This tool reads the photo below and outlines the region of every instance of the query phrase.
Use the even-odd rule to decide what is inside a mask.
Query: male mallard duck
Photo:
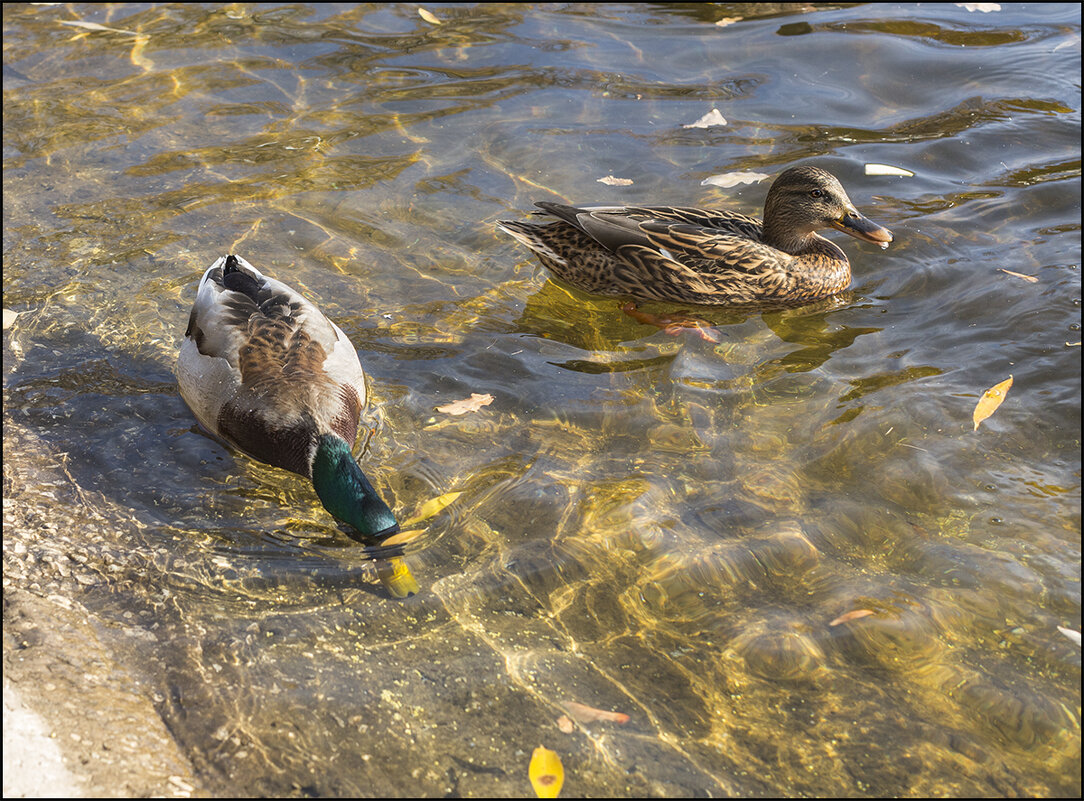
[[[498,226],[531,249],[555,276],[589,293],[713,305],[764,303],[794,304],[820,299],[844,290],[851,281],[850,264],[843,250],[815,232],[832,227],[886,249],[892,233],[859,214],[839,181],[826,170],[809,166],[788,168],[778,176],[767,194],[763,222],[740,213],[692,208],[644,206],[570,206],[546,202],[535,204],[560,221],[543,224],[499,220]]]
[[[322,504],[332,515],[354,527],[364,541],[379,541],[399,530],[394,516],[363,473],[351,453],[366,395],[364,375],[357,353],[345,334],[312,303],[287,285],[263,275],[244,259],[230,254],[215,261],[200,281],[176,368],[180,392],[202,427],[227,443],[260,460],[311,478]]]

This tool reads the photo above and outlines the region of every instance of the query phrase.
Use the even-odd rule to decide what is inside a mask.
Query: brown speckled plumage
[[[849,260],[839,247],[814,232],[831,227],[886,248],[892,234],[859,214],[836,177],[817,167],[793,167],[781,173],[765,199],[765,222],[734,212],[663,206],[570,206],[545,202],[535,204],[558,221],[543,224],[500,220],[499,227],[530,248],[553,275],[589,293],[710,305],[741,305],[757,303],[800,303],[820,299],[844,290],[851,279]]]
[[[182,393],[206,430],[264,462],[311,477],[311,463],[319,436],[333,432],[350,444],[355,441],[365,397],[364,376],[354,349],[343,333],[310,302],[284,283],[265,277],[242,259],[232,256],[209,268],[201,282],[189,321],[178,374]]]
[[[222,440],[260,460],[309,477],[325,509],[354,528],[351,536],[366,542],[378,542],[398,530],[393,514],[362,472],[351,452],[365,401],[365,377],[356,351],[344,333],[305,297],[287,285],[264,275],[240,256],[229,255],[219,259],[202,275],[176,366],[180,392],[202,427]]]

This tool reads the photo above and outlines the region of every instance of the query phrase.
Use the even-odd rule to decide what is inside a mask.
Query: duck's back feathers
[[[559,278],[591,293],[703,304],[731,303],[740,304],[794,295],[796,288],[786,268],[792,257],[760,242],[762,222],[738,213],[682,207],[568,206],[540,201],[537,205],[561,221],[542,225],[501,220],[499,226],[532,249],[547,268]]]
[[[263,461],[309,476],[318,436],[333,432],[352,445],[356,438],[360,414],[365,402],[364,375],[355,350],[343,332],[307,299],[285,284],[265,276],[240,257],[228,256],[213,263],[201,280],[176,369],[182,395],[204,428],[231,444]]]
[[[499,220],[498,226],[535,252],[543,264],[559,278],[590,293],[703,304],[802,303],[840,292],[850,283],[850,266],[844,251],[814,232],[831,227],[886,248],[892,234],[858,214],[836,177],[816,167],[795,167],[784,171],[774,183],[766,202],[765,222],[734,212],[670,206],[575,206],[546,202],[535,204],[557,220],[546,224]]]

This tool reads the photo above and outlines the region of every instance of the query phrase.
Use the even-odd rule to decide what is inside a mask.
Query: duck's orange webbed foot
[[[720,342],[717,330],[707,322],[696,318],[678,317],[667,315],[655,315],[638,310],[635,304],[630,301],[620,305],[621,310],[640,323],[656,326],[668,335],[675,336],[685,330],[691,330],[706,341],[714,343]]]

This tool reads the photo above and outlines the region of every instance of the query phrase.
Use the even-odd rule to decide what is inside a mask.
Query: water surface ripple
[[[530,752],[543,743],[563,759],[566,795],[1080,795],[1080,649],[1059,628],[1080,631],[1080,8],[1034,3],[983,13],[961,5],[435,5],[428,20],[415,5],[4,5],[4,307],[21,314],[4,335],[5,631],[28,597],[60,605],[117,659],[84,667],[75,694],[123,668],[191,763],[196,788],[219,795],[525,796]],[[235,455],[198,432],[171,374],[200,272],[230,251],[310,294],[352,339],[371,378],[365,470],[405,520],[438,496],[453,502],[423,521],[403,553],[422,591],[404,602],[388,598],[366,553],[339,530],[303,479]],[[832,300],[784,311],[693,310],[716,326],[720,342],[663,333],[623,315],[614,303],[557,285],[494,221],[524,218],[536,200],[713,205],[759,215],[768,181],[723,190],[700,182],[723,172],[776,173],[796,163],[817,163],[839,176],[860,209],[896,234],[890,250],[842,240],[856,271],[851,290]],[[1013,375],[1006,402],[975,431],[970,414],[984,390]],[[490,406],[456,417],[436,408],[477,392],[494,396]],[[16,659],[5,635],[5,676],[41,644],[24,636]],[[865,175],[869,162],[905,168],[913,177]],[[574,704],[625,714],[629,721],[595,720]],[[716,108],[727,125],[687,127]]]

